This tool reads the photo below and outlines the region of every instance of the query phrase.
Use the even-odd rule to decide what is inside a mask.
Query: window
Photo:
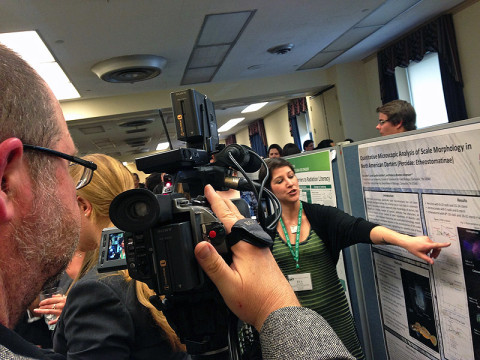
[[[302,147],[304,141],[312,139],[312,136],[309,127],[308,114],[306,113],[300,113],[297,117],[297,123],[299,131],[300,141],[301,141],[300,146],[301,147]]]
[[[398,93],[400,99],[410,102],[413,106],[417,114],[417,119],[416,124],[418,129],[439,124],[447,123],[448,119],[445,102],[437,53],[429,53],[424,56],[423,61],[417,62],[412,61],[407,68],[396,67],[395,72]]]

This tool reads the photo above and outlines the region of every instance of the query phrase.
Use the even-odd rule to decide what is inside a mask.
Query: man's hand
[[[268,248],[258,248],[245,242],[241,241],[232,247],[233,259],[229,267],[212,245],[206,242],[199,243],[195,249],[195,254],[200,265],[218,288],[228,307],[242,320],[253,325],[259,330],[270,313],[280,308],[290,306],[300,306],[294,292],[274,260],[273,256]],[[208,184],[205,188],[205,195],[214,213],[224,225],[228,234],[237,220],[243,218],[233,203],[229,200],[222,199]]]

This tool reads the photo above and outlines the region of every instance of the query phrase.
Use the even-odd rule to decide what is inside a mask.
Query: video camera
[[[226,241],[225,228],[212,212],[203,194],[204,185],[211,184],[217,191],[234,188],[253,191],[258,199],[264,191],[262,186],[251,181],[246,172],[255,172],[264,164],[263,160],[248,147],[234,144],[222,149],[219,145],[216,120],[213,104],[207,97],[191,89],[171,94],[172,104],[177,127],[177,137],[187,142],[188,147],[136,159],[137,169],[147,173],[156,172],[167,172],[189,192],[190,197],[175,192],[159,195],[144,189],[133,189],[116,196],[110,207],[110,219],[117,228],[103,229],[98,266],[99,273],[127,268],[132,278],[144,282],[159,295],[165,296],[161,302],[157,295],[149,300],[162,311],[191,355],[218,354],[224,353],[225,360],[235,352],[239,353],[235,340],[237,336],[237,320],[231,321],[231,315],[214,285],[201,269],[194,256],[194,247],[202,240],[210,241],[227,262],[231,263],[231,253]],[[260,209],[257,216],[265,229],[265,213]],[[231,177],[232,168],[241,172],[245,178]],[[265,188],[265,193],[280,207],[277,199]],[[211,155],[215,153],[215,162],[210,163]]]

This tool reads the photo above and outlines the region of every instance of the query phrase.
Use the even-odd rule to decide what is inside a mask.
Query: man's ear
[[[0,143],[0,177],[1,181],[0,198],[0,223],[9,221],[13,217],[14,211],[14,202],[12,198],[12,186],[13,186],[22,182],[21,176],[25,176],[23,160],[23,143],[17,138],[9,138]],[[30,179],[23,179],[23,182],[30,181]],[[14,193],[18,194],[18,190]]]
[[[91,215],[92,211],[92,205],[89,200],[88,200],[81,196],[77,196],[77,200],[82,216],[86,216],[88,219]]]
[[[404,127],[403,122],[404,124],[403,118],[396,126],[395,124],[395,128],[398,130],[400,130]]]

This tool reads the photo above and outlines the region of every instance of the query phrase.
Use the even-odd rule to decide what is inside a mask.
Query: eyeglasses
[[[95,163],[70,155],[54,150],[42,147],[27,144],[23,144],[24,150],[34,150],[62,158],[69,161],[69,166],[74,166],[79,165],[83,166],[84,170],[81,176],[76,185],[76,190],[80,189],[89,184],[93,176],[93,172],[97,169],[97,165]]]
[[[390,120],[378,120],[379,125],[382,126],[387,122]]]

